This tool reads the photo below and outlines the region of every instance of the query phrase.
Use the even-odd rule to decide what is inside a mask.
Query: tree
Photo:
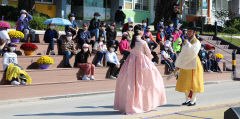
[[[155,10],[155,18],[154,23],[155,27],[156,25],[160,20],[164,18],[165,23],[169,23],[171,19],[171,16],[173,12],[173,7],[176,3],[179,0],[155,0],[155,5],[156,3]]]
[[[32,13],[34,10],[35,0],[18,0],[18,8],[19,10],[23,10],[23,9],[27,11],[28,12]]]

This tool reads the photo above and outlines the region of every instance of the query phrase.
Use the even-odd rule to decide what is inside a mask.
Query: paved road
[[[72,98],[59,99],[25,103],[4,105],[0,105],[0,111],[1,119],[113,119],[143,117],[148,117],[155,116],[162,112],[174,110],[185,109],[191,109],[188,107],[178,105],[184,101],[184,95],[181,93],[175,92],[173,88],[167,88],[167,98],[168,104],[164,106],[158,108],[154,111],[147,113],[135,115],[123,115],[118,112],[113,110],[113,104],[114,94],[107,94],[88,96]],[[211,104],[216,104],[236,101],[240,101],[240,94],[239,96],[240,88],[240,82],[236,82],[228,81],[230,82],[225,82],[210,84],[206,85],[205,93],[199,94],[198,97],[198,106],[203,106]]]

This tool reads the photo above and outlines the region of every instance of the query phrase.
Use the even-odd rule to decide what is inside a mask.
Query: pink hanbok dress
[[[126,114],[132,114],[146,112],[150,111],[161,105],[167,104],[166,103],[166,98],[164,85],[162,77],[160,73],[156,67],[151,60],[152,58],[151,52],[146,42],[140,39],[140,38],[136,40],[136,42],[135,47],[129,52],[131,52],[121,69],[116,83],[115,96],[114,105],[114,109]]]

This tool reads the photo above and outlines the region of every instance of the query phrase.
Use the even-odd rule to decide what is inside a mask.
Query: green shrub
[[[224,29],[223,32],[226,33],[235,34],[239,32],[236,28],[232,27],[228,27]]]
[[[204,32],[215,32],[215,25],[207,24],[203,26],[205,27],[203,28],[204,30]],[[217,26],[217,30],[218,32],[222,32],[223,31],[223,27],[219,26]]]
[[[49,18],[43,15],[38,14],[40,13],[35,13],[33,16],[33,20],[31,20],[29,24],[32,29],[41,30],[42,30],[46,29],[47,25],[43,25],[44,21],[45,21]]]
[[[234,27],[240,24],[240,17],[236,17],[236,18],[226,21],[225,24],[226,27]]]

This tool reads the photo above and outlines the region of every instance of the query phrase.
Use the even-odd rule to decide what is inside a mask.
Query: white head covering
[[[84,43],[82,47],[84,48],[88,48],[90,46],[88,44]]]
[[[21,10],[20,13],[22,14],[23,13],[27,13],[27,11],[25,10]]]
[[[129,17],[128,20],[129,24],[131,22],[133,22],[133,18],[131,17]]]
[[[128,33],[127,32],[123,32],[124,33],[121,35],[125,36],[123,35],[128,35]]]

